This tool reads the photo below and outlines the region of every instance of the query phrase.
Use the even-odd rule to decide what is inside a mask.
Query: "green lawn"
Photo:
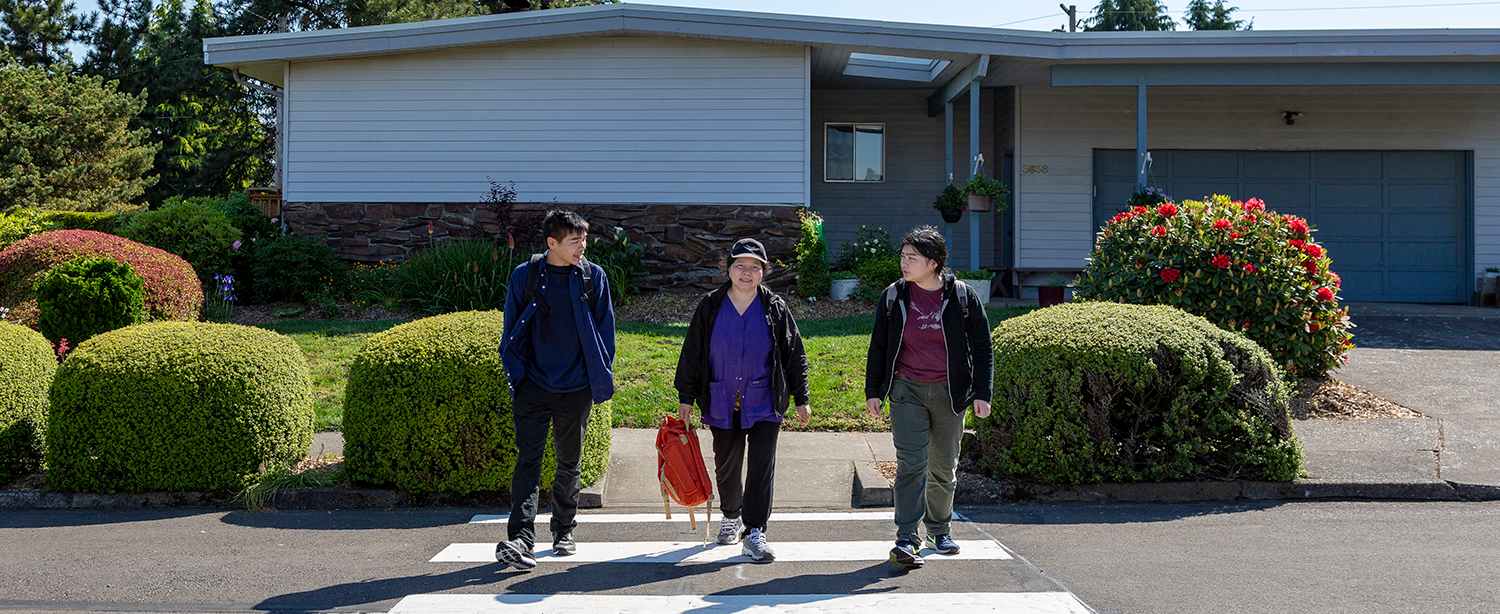
[[[886,430],[887,423],[870,419],[863,411],[864,360],[874,316],[858,316],[845,318],[799,322],[811,368],[811,402],[813,417],[811,430]],[[677,401],[672,382],[677,359],[686,329],[686,324],[619,323],[617,336],[616,389],[613,405],[615,427],[655,427],[663,414],[676,411]],[[313,375],[318,430],[339,430],[342,419],[342,398],[349,365],[367,337],[401,323],[397,321],[357,322],[331,321],[293,321],[263,325],[267,329],[291,336],[307,354]],[[989,310],[991,324],[1028,312],[1027,308]],[[786,426],[800,430],[792,420]]]

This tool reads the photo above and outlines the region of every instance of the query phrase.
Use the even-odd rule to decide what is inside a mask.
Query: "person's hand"
[[[688,404],[680,404],[678,417],[686,424],[691,425],[691,413],[692,405]]]
[[[979,400],[974,400],[974,412],[976,417],[981,419],[989,417],[991,413],[991,404],[989,401]]]
[[[869,398],[867,401],[867,411],[872,417],[881,418],[883,415],[881,408],[881,400],[877,398]]]
[[[806,404],[796,406],[795,410],[802,426],[805,427],[809,426],[811,415],[810,410],[810,406]]]

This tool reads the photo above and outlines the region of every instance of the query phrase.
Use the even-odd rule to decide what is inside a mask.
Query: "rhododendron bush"
[[[1331,259],[1312,237],[1313,230],[1302,218],[1266,210],[1265,203],[1255,198],[1242,202],[1215,195],[1204,202],[1165,203],[1155,208],[1137,207],[1116,216],[1099,232],[1094,250],[1075,287],[1080,298],[1125,303],[1170,305],[1204,317],[1223,328],[1241,332],[1263,347],[1292,374],[1306,377],[1321,376],[1343,363],[1352,344],[1347,311],[1338,305],[1339,277],[1330,269]]]

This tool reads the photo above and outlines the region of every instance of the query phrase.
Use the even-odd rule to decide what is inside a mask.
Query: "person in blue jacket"
[[[549,211],[542,224],[548,251],[517,267],[510,277],[504,312],[504,332],[499,350],[510,386],[517,456],[511,484],[511,505],[507,540],[496,544],[496,561],[522,570],[535,567],[535,522],[543,458],[550,425],[557,463],[551,494],[553,555],[566,556],[577,552],[572,530],[576,527],[583,440],[592,406],[610,399],[614,392],[612,365],[615,354],[615,326],[608,281],[602,268],[584,259],[589,229],[583,218],[568,210]]]

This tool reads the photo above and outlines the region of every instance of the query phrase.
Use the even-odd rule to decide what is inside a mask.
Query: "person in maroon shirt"
[[[993,362],[985,303],[968,285],[943,271],[948,253],[942,235],[932,226],[921,226],[906,234],[901,244],[901,278],[886,289],[877,305],[876,320],[867,357],[866,380],[867,411],[879,419],[882,401],[889,396],[891,428],[897,453],[897,473],[893,487],[897,541],[890,554],[890,562],[907,567],[921,567],[923,548],[942,554],[958,554],[960,549],[950,536],[957,463],[967,408],[972,405],[978,418],[989,416]],[[925,543],[918,528],[926,528]]]

